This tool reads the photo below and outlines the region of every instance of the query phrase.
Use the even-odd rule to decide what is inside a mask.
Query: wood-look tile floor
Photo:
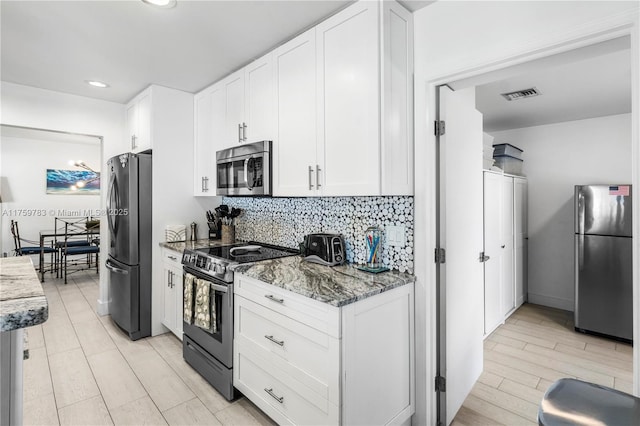
[[[30,357],[24,361],[24,425],[259,425],[268,426],[276,424],[244,397],[230,404],[182,359],[182,343],[171,333],[131,342],[113,323],[109,316],[101,317],[96,314],[95,306],[99,295],[98,278],[94,271],[83,271],[70,276],[67,286],[61,280],[47,277],[43,287],[49,303],[49,318],[43,325],[27,328]]]
[[[525,303],[484,341],[484,368],[483,373],[454,419],[453,425],[537,425],[537,409],[545,391],[555,380],[565,377],[575,378],[611,387],[628,393],[632,393],[632,346],[610,340],[574,332],[573,313]]]

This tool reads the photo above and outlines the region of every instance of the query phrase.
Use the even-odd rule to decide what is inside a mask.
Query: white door
[[[379,44],[373,41],[378,39],[379,11],[379,2],[362,1],[331,17],[316,27],[316,37],[318,74],[319,138],[320,153],[324,152],[324,169],[320,174],[320,184],[324,186],[323,195],[337,196],[350,195],[378,195],[380,190],[379,172],[380,84]]]
[[[133,102],[128,105],[126,110],[127,130],[127,150],[133,152],[136,147],[135,144],[135,139],[138,132],[137,128],[138,126],[138,121],[137,117],[138,111],[136,102]]]
[[[244,106],[244,69],[241,69],[224,80],[226,105],[225,117],[225,135],[224,148],[234,147],[244,142],[243,134]]]
[[[439,404],[441,419],[449,425],[483,370],[483,265],[479,260],[479,254],[483,251],[482,144],[482,115],[475,108],[475,89],[471,88],[454,92],[447,87],[440,87],[440,119],[446,122],[445,134],[440,137],[440,234],[441,245],[446,251],[446,262],[440,266],[440,340],[441,360],[447,364],[443,368],[440,364],[440,374],[445,376],[446,382],[445,398]],[[446,412],[443,420],[442,409]]]
[[[194,196],[200,196],[215,195],[215,187],[213,191],[208,191],[211,186],[211,169],[212,157],[216,155],[213,151],[213,144],[211,120],[212,114],[212,91],[208,90],[195,96],[194,101],[195,130],[194,135],[195,139],[194,148]]]
[[[141,152],[152,148],[152,117],[151,90],[145,92],[138,98],[137,105],[137,129],[136,146],[133,152]]]
[[[501,246],[503,250],[502,283],[502,312],[503,318],[513,311],[515,304],[515,282],[514,259],[514,186],[513,177],[505,177],[502,182],[503,202],[503,209],[502,232],[503,238]]]
[[[164,303],[163,318],[162,323],[173,332],[175,332],[176,324],[176,296],[173,284],[175,280],[172,268],[167,265],[163,265],[163,281],[164,289],[163,293]]]
[[[274,136],[274,115],[275,101],[273,89],[272,54],[270,53],[253,62],[245,68],[245,113],[243,134],[244,142],[248,143],[266,140],[273,140]]]
[[[503,264],[502,233],[502,210],[502,182],[505,178],[500,174],[489,172],[484,172],[484,252],[489,258],[484,265],[484,334],[488,335],[503,322],[504,318],[502,307],[501,285]]]
[[[516,308],[523,304],[525,299],[526,263],[526,258],[525,254],[527,237],[527,180],[520,178],[514,178],[514,231],[515,245],[514,249],[515,257],[515,286]]]
[[[309,196],[316,194],[316,172],[315,168],[318,164],[316,154],[317,133],[316,128],[316,59],[315,30],[313,28],[275,50],[274,55],[274,70],[277,106],[277,130],[273,148],[274,196]]]

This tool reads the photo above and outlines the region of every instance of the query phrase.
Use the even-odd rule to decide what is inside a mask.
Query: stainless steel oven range
[[[211,309],[215,311],[215,333],[183,321],[183,356],[186,361],[229,401],[237,396],[232,383],[233,354],[233,272],[231,266],[239,264],[288,256],[298,254],[297,250],[260,243],[251,242],[224,246],[212,247],[193,250],[183,250],[183,281],[188,274],[210,282],[210,293]]]

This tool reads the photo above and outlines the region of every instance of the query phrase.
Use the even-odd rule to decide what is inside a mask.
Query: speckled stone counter
[[[182,253],[186,249],[194,250],[195,249],[210,247],[222,246],[221,240],[200,239],[195,241],[175,242],[161,242],[160,245],[161,247],[173,250],[177,252]]]
[[[415,276],[395,271],[373,274],[361,271],[350,265],[330,267],[303,261],[300,256],[292,256],[283,258],[258,262],[250,264],[242,264],[234,267],[235,272],[328,304],[339,307],[349,304],[415,281]]]
[[[35,325],[45,322],[48,317],[48,304],[41,284],[31,260],[28,256],[19,256],[17,257],[0,258],[0,331],[10,331]]]

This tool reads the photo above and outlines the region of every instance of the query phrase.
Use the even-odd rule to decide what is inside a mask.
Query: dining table
[[[40,281],[44,283],[45,272],[53,272],[53,263],[50,270],[45,270],[44,265],[44,250],[47,240],[52,239],[56,243],[59,237],[65,238],[65,227],[60,227],[62,228],[43,230],[39,230],[39,245],[40,249],[39,258],[39,263]],[[100,233],[99,227],[95,227],[84,230],[80,230],[67,233],[67,236],[81,236],[96,235]]]

